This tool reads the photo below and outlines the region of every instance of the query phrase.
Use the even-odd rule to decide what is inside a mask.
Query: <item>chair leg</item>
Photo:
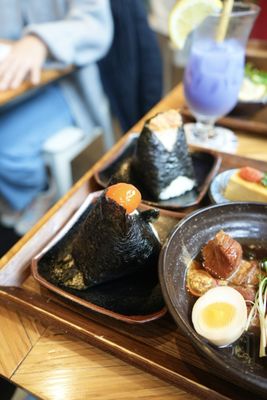
[[[57,190],[56,197],[58,199],[64,195],[71,187],[73,182],[71,163],[70,160],[66,160],[64,157],[60,157],[60,155],[55,156],[57,157],[50,157],[50,159],[48,163],[48,165],[51,170],[51,174],[55,182]]]
[[[56,199],[62,197],[71,187],[73,183],[73,178],[72,174],[71,161],[90,145],[91,142],[99,135],[103,133],[104,144],[106,149],[110,147],[113,143],[113,135],[112,128],[110,124],[110,119],[106,118],[105,128],[96,126],[91,132],[86,135],[78,127],[68,127],[55,134],[52,138],[48,139],[43,148],[43,155],[45,163],[50,170],[51,174],[54,179],[57,190]],[[104,110],[107,110],[104,105]]]

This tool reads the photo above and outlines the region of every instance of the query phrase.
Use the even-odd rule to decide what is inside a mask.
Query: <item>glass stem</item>
[[[214,128],[214,126],[216,119],[206,118],[201,117],[197,116],[196,118],[196,122],[194,135],[199,139],[200,139],[204,141],[213,138],[217,135],[216,131]]]

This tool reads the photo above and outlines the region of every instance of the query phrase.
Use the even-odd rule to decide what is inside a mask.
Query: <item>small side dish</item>
[[[246,201],[267,202],[267,173],[247,166],[239,169],[232,174],[227,184],[224,192],[224,196],[227,200],[234,201]]]

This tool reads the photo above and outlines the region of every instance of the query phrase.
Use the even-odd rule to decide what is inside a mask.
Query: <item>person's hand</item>
[[[31,83],[35,85],[40,82],[40,75],[42,66],[47,56],[48,51],[44,42],[36,36],[32,35],[28,35],[13,44],[11,50],[7,57],[0,63],[0,91],[17,88],[28,75]]]

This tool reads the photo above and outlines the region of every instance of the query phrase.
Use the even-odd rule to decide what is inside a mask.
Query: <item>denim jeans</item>
[[[42,148],[45,141],[54,134],[65,127],[75,124],[67,103],[60,88],[57,84],[52,84],[39,90],[33,95],[25,100],[0,112],[0,196],[6,200],[15,210],[23,210],[46,185],[46,171],[42,155]]]

